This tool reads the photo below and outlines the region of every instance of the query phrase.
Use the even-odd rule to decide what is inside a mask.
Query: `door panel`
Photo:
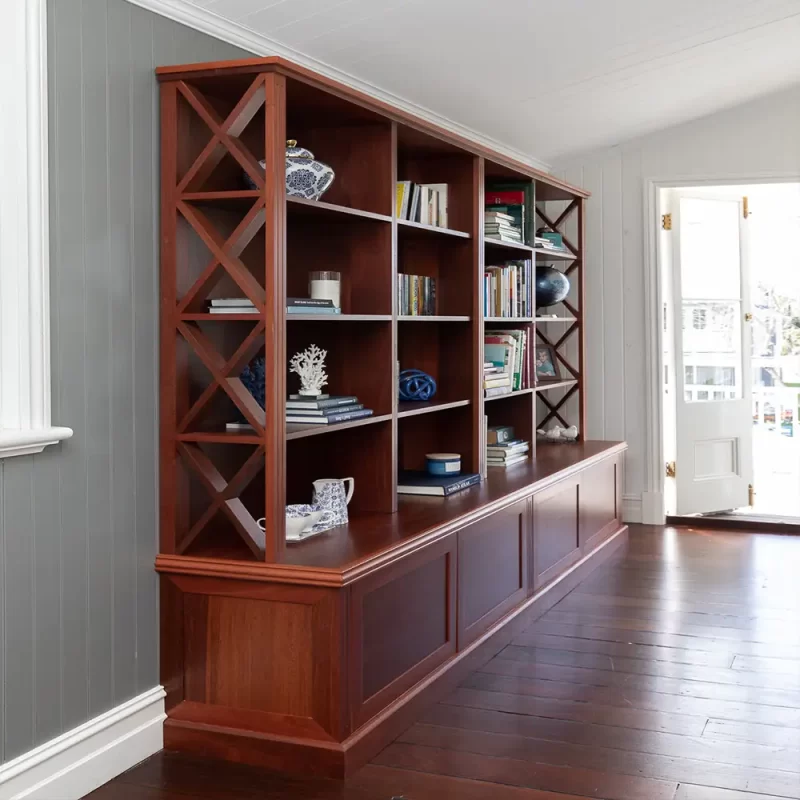
[[[533,496],[533,589],[537,590],[562,572],[580,558],[579,505],[580,483],[578,477],[561,482]]]
[[[751,375],[745,360],[750,351],[749,328],[744,319],[749,308],[747,268],[746,226],[741,199],[695,190],[670,193],[673,219],[672,242],[675,322],[676,408],[676,479],[677,513],[681,515],[722,511],[747,506],[752,473]]]

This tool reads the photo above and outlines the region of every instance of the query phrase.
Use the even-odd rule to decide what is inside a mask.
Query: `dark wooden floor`
[[[633,527],[627,552],[598,571],[423,717],[346,784],[283,779],[252,769],[193,760],[170,754],[157,755],[90,796],[94,800],[294,800],[388,800],[396,795],[412,800],[581,800],[770,800],[800,797],[800,537],[648,528]]]

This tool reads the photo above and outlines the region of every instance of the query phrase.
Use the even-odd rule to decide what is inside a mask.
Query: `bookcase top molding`
[[[468,138],[455,134],[404,110],[377,99],[280,56],[269,56],[245,59],[166,66],[156,68],[157,79],[161,82],[181,81],[227,75],[243,75],[273,72],[316,88],[369,110],[389,120],[410,126],[451,145],[489,160],[502,167],[535,180],[538,184],[537,196],[542,200],[570,200],[589,197],[591,193],[582,188],[574,186],[551,175],[509,158]]]

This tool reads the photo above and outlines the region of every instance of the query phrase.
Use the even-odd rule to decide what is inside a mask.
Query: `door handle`
[[[749,312],[748,312],[744,314],[744,318],[745,322],[752,322],[753,318],[753,314]]]

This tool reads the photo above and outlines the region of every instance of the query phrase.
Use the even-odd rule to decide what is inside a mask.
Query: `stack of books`
[[[484,364],[484,370],[483,387],[487,398],[510,393],[512,390],[512,381],[510,376],[504,367],[487,360]]]
[[[356,396],[339,396],[321,395],[316,398],[292,394],[286,404],[286,422],[296,424],[309,424],[316,425],[335,424],[365,418],[373,415],[373,409],[365,409]]]
[[[562,252],[566,250],[563,246],[563,244],[559,245],[557,240],[552,237],[548,238],[537,236],[534,239],[534,248],[540,250]]]
[[[501,443],[487,444],[486,452],[487,456],[487,466],[492,467],[500,467],[507,468],[516,464],[527,460],[530,447],[529,442],[519,439],[513,439]]]
[[[409,181],[398,181],[396,187],[396,215],[398,219],[405,220],[438,227],[448,227],[448,184],[416,184]]]
[[[258,310],[248,298],[242,297],[236,298],[213,298],[208,301],[208,310],[210,314],[257,314]]]
[[[398,274],[398,313],[402,316],[434,316],[436,312],[436,279],[425,276]]]
[[[485,238],[515,243],[525,242],[525,190],[499,191],[487,189],[485,193]]]
[[[533,267],[531,260],[508,262],[502,266],[486,266],[484,274],[484,317],[505,317],[509,318],[530,317],[535,314]]]
[[[487,330],[484,335],[484,388],[488,397],[529,388],[532,386],[528,353],[529,341],[528,331],[522,329]],[[507,378],[509,388],[505,391],[492,391],[505,388],[506,383],[500,383],[499,373]],[[486,373],[488,364],[500,372]]]
[[[480,483],[480,475],[476,474],[440,475],[432,475],[424,471],[400,471],[398,478],[397,494],[414,495],[424,495],[446,497]]]
[[[287,314],[341,314],[341,309],[335,305],[332,300],[328,299],[296,298],[287,298]]]

